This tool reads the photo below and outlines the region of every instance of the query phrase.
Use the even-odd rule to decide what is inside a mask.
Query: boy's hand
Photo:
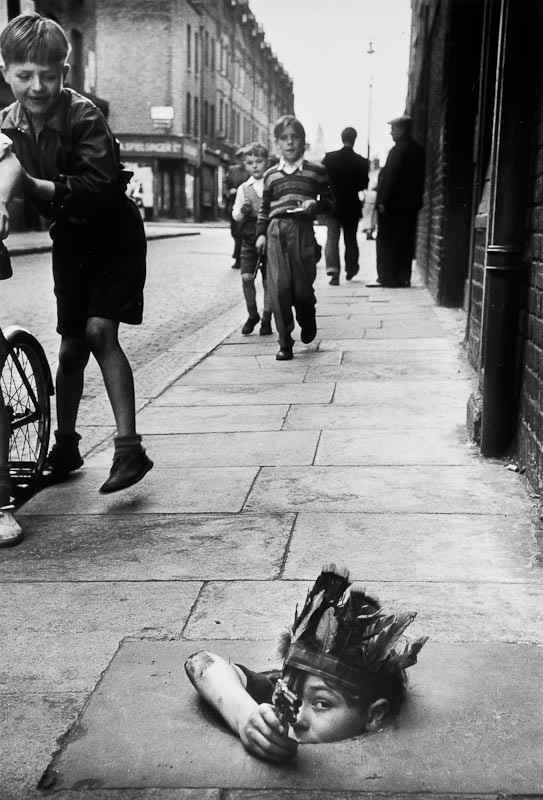
[[[246,216],[250,214],[252,210],[252,205],[248,202],[244,202],[240,209],[242,216]]]
[[[307,199],[301,203],[299,207],[307,214],[311,214],[315,212],[317,207],[317,201],[313,199]]]
[[[262,234],[257,237],[255,244],[255,247],[258,253],[262,254],[265,250],[266,244],[266,239],[265,235]]]
[[[249,716],[244,724],[240,726],[239,735],[245,748],[254,755],[267,760],[278,762],[289,760],[295,756],[298,746],[298,742],[288,736],[288,732],[280,722],[274,712],[273,708],[270,704],[264,703],[258,706]]]
[[[4,239],[8,236],[9,232],[9,213],[4,202],[0,200],[0,240]]]

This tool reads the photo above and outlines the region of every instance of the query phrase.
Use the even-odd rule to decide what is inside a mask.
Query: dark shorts
[[[54,289],[57,301],[57,332],[64,336],[83,337],[87,321],[91,317],[99,317],[129,324],[141,324],[143,315],[143,291],[146,273],[146,239],[142,220],[136,205],[128,201],[99,222],[77,224],[56,222],[52,229],[53,246],[52,250]]]

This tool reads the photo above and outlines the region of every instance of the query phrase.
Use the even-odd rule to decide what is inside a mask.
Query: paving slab
[[[259,788],[354,790],[367,789],[373,792],[531,793],[540,789],[543,736],[543,648],[475,644],[468,650],[462,646],[428,643],[412,673],[409,700],[395,723],[377,733],[331,744],[301,746],[294,762],[284,765],[268,764],[247,754],[238,740],[203,709],[181,667],[189,653],[207,643],[165,642],[125,642],[121,648],[81,717],[66,739],[62,752],[54,759],[46,776],[50,787],[58,790],[86,786],[102,790],[122,787]],[[226,656],[257,667],[270,665],[260,646],[254,644],[221,642],[217,649]],[[504,707],[500,697],[505,694],[512,700]],[[525,668],[529,658],[531,670]]]
[[[348,564],[352,578],[361,581],[468,581],[541,583],[543,579],[543,566],[538,566],[533,557],[536,551],[535,524],[525,516],[409,514],[318,513],[304,512],[297,515],[282,578],[312,580],[323,564],[331,561]]]
[[[37,692],[65,691],[72,692],[89,691],[109,662],[122,638],[129,635],[139,636],[143,630],[148,637],[179,637],[202,584],[198,581],[172,582],[150,582],[144,583],[69,583],[51,582],[2,584],[2,606],[5,619],[2,649],[0,653],[0,691],[16,685],[18,691]]]
[[[388,422],[397,431],[417,431],[422,438],[429,423],[427,404],[423,396],[407,398],[405,403],[398,403],[398,398],[384,397],[382,402],[372,400],[371,390],[366,402],[362,401],[357,405],[347,405],[348,397],[342,392],[344,404],[337,403],[335,397],[333,405],[294,405],[289,408],[283,427],[286,430],[370,430],[374,428],[382,429]],[[432,408],[431,426],[440,426],[445,436],[465,426],[466,404],[457,399],[448,403],[439,398]],[[337,385],[336,393],[344,387],[351,387],[351,383]],[[380,383],[383,390],[394,384]]]
[[[414,636],[429,635],[432,641],[481,643],[497,642],[543,644],[543,588],[542,584],[464,581],[424,582],[364,580],[365,589],[392,610],[418,610],[417,618],[408,631]],[[312,582],[288,581],[283,580],[266,582],[211,582],[204,586],[183,633],[184,638],[209,640],[224,639],[277,641],[282,631],[292,623],[295,606],[303,602]],[[341,556],[331,543],[328,561],[339,561]]]
[[[2,708],[2,727],[9,732],[9,737],[3,735],[0,741],[0,756],[2,784],[0,795],[3,800],[33,800],[39,796],[43,799],[43,793],[38,793],[36,787],[54,752],[57,740],[74,724],[87,698],[85,693],[64,693],[51,692],[40,696],[27,691],[4,694],[0,692],[0,701]]]
[[[530,508],[525,489],[518,475],[505,470],[497,472],[495,465],[483,463],[478,465],[451,467],[434,466],[370,467],[266,467],[261,469],[244,506],[245,511],[326,511],[347,512],[351,511],[413,513],[454,513],[491,514],[497,511],[503,514],[529,514]]]
[[[353,382],[365,380],[411,381],[415,378],[426,381],[455,378],[464,379],[468,373],[466,368],[458,364],[453,366],[449,363],[444,363],[438,359],[412,360],[407,358],[402,360],[379,363],[375,361],[364,364],[354,364],[344,363],[339,367],[326,366],[311,367],[307,369],[304,380],[310,383],[314,382],[331,381],[337,382],[344,381]]]
[[[391,413],[395,418],[395,412],[408,412],[412,409],[424,409],[428,418],[432,420],[436,406],[444,405],[446,406],[463,405],[464,409],[471,390],[468,381],[463,382],[456,380],[436,380],[428,381],[403,381],[401,387],[401,392],[392,382],[388,383],[377,380],[373,381],[353,381],[346,384],[337,386],[334,396],[334,404],[372,405],[379,406],[382,410],[383,420]],[[394,404],[395,411],[386,407]]]
[[[460,426],[447,429],[425,429],[423,433],[418,430],[398,430],[396,420],[389,422],[389,427],[370,428],[363,430],[324,430],[320,438],[314,463],[319,466],[332,465],[398,465],[435,464],[448,465],[471,464],[483,461],[478,448],[467,440],[465,428]]]
[[[383,354],[388,352],[401,353],[405,351],[414,352],[432,353],[444,351],[448,352],[457,345],[453,344],[450,339],[441,335],[430,338],[390,339],[380,339],[378,346],[373,340],[363,339],[335,339],[327,338],[320,343],[319,352],[326,352],[338,350],[343,350],[351,352],[371,352],[378,358]]]
[[[0,562],[0,581],[8,583],[16,581],[158,581],[232,579],[242,574],[251,579],[271,579],[279,576],[285,550],[295,518],[295,514],[240,514],[204,515],[160,514],[106,517],[102,515],[68,515],[61,518],[52,513],[48,516],[26,516],[24,520],[25,538],[17,550],[5,551]]]
[[[319,432],[288,431],[275,432],[265,432],[147,435],[144,442],[158,464],[164,467],[178,466],[193,467],[227,467],[271,465],[309,465],[313,463],[319,436]],[[110,444],[86,460],[89,467],[103,466],[111,464],[113,450]]]
[[[257,387],[267,384],[286,384],[303,382],[308,368],[298,364],[296,370],[279,367],[276,372],[271,369],[262,369],[258,364],[253,368],[240,365],[234,369],[218,369],[214,366],[202,365],[184,375],[176,385],[190,386],[194,385],[225,384],[234,384],[241,380],[245,384],[252,384]]]
[[[181,406],[200,405],[229,405],[235,403],[240,405],[266,404],[311,403],[330,403],[334,388],[332,383],[313,384],[297,384],[279,383],[265,386],[250,384],[224,384],[218,387],[213,384],[198,386],[187,386],[178,382],[160,397],[155,400],[155,405],[177,405]]]
[[[141,434],[184,433],[193,433],[280,430],[289,408],[288,404],[268,405],[244,405],[242,410],[239,405],[209,406],[160,406],[151,404],[140,412],[137,417],[138,429]]]
[[[86,468],[65,483],[44,490],[32,498],[20,511],[21,515],[50,513],[53,508],[58,515],[79,514],[83,508],[86,514],[104,514],[111,515],[157,513],[175,513],[236,512],[240,510],[258,471],[255,467],[245,468],[238,467],[222,468],[171,468],[155,467],[141,482],[121,493],[102,495],[97,491],[105,477],[103,468]]]

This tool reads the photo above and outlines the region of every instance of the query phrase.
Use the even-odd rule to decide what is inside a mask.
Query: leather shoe
[[[346,270],[346,280],[349,281],[359,272],[359,266],[357,265],[354,269],[350,270]]]
[[[244,324],[241,330],[242,335],[247,335],[251,334],[256,326],[261,319],[258,313],[255,315],[250,315]]]
[[[338,286],[339,284],[339,277],[336,275],[332,275],[329,281],[329,285],[334,286]]]
[[[153,462],[151,461],[142,447],[137,447],[120,454],[115,454],[109,477],[100,488],[99,492],[105,494],[122,490],[140,481],[144,476],[153,466]]]
[[[275,356],[276,360],[281,361],[293,360],[293,352],[292,347],[281,347]]]
[[[314,340],[317,332],[317,328],[315,319],[314,318],[301,327],[301,341],[305,344],[307,344]]]

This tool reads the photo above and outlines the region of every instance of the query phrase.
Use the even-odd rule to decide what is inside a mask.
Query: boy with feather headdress
[[[399,710],[406,693],[406,669],[417,662],[417,655],[428,637],[410,641],[402,634],[417,615],[413,612],[391,614],[382,610],[378,601],[366,594],[361,585],[350,582],[348,570],[331,565],[325,565],[308,595],[301,613],[297,610],[292,628],[280,639],[279,652],[283,660],[282,672],[256,673],[241,665],[229,663],[218,655],[203,651],[190,655],[185,664],[186,672],[199,694],[216,709],[250,753],[265,759],[279,762],[294,757],[300,743],[319,743],[336,741],[379,729],[388,717]]]

